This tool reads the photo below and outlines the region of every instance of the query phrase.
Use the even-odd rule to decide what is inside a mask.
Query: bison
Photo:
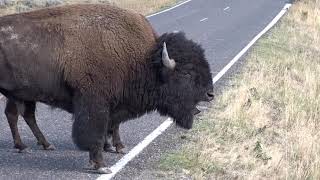
[[[37,126],[34,115],[35,102],[41,102],[56,108],[60,108],[73,114],[72,139],[79,149],[89,151],[89,162],[98,173],[110,173],[109,169],[105,168],[103,157],[103,149],[108,145],[107,138],[111,132],[114,142],[120,142],[118,129],[120,123],[143,115],[148,112],[156,110],[162,115],[172,117],[178,126],[188,129],[192,128],[194,113],[198,112],[196,105],[201,101],[211,101],[213,97],[213,84],[209,65],[205,57],[203,47],[191,40],[187,39],[184,33],[168,33],[158,36],[146,18],[142,15],[110,5],[81,4],[55,7],[24,13],[5,16],[0,18],[0,92],[8,99],[6,113],[17,148],[22,145],[16,125],[18,113],[22,115],[45,149],[53,149],[46,140]]]

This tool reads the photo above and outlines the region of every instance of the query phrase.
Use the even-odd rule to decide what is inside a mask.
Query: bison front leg
[[[14,148],[20,149],[19,150],[19,152],[22,152],[28,147],[22,143],[18,130],[17,124],[18,120],[18,111],[14,100],[8,99],[7,102],[5,110],[5,113],[10,127],[14,142]]]
[[[73,140],[77,147],[82,150],[89,151],[89,158],[90,158],[89,162],[91,166],[90,169],[92,169],[99,173],[107,174],[112,172],[107,168],[105,166],[103,155],[103,151],[105,140],[105,135],[107,130],[108,124],[110,118],[109,117],[108,106],[99,104],[97,104],[97,101],[90,101],[92,100],[86,101],[81,100],[74,104],[74,110],[75,120],[73,124],[73,128],[72,133]]]

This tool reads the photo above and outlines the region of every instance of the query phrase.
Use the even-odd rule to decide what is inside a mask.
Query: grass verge
[[[178,2],[176,0],[0,0],[0,16],[16,13],[24,12],[36,9],[47,7],[67,4],[90,3],[109,3],[126,9],[130,9],[138,12],[142,14],[147,15],[173,5]]]
[[[216,100],[213,104],[213,108],[207,113],[201,117],[192,133],[188,135],[190,140],[183,146],[182,150],[167,155],[160,161],[160,169],[166,174],[166,179],[177,179],[185,177],[196,179],[320,179],[320,79],[320,0],[298,0],[293,6],[277,27],[265,37],[261,39],[251,51],[241,72],[233,77],[230,84]]]

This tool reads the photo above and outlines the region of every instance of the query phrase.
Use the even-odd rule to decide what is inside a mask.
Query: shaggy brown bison
[[[74,143],[82,150],[89,151],[90,163],[98,172],[105,173],[111,172],[105,166],[102,153],[109,133],[113,134],[113,140],[120,143],[120,137],[116,137],[120,123],[140,116],[148,112],[156,110],[162,115],[169,116],[173,118],[177,125],[187,129],[192,128],[194,112],[197,112],[196,106],[199,101],[212,101],[212,79],[209,66],[205,58],[203,49],[196,43],[187,39],[183,33],[169,33],[157,36],[149,23],[144,16],[108,5],[71,5],[0,17],[0,92],[8,98],[6,112],[16,145],[22,145],[16,125],[19,103],[23,110],[19,112],[23,116],[41,144],[46,148],[50,149],[50,145],[44,138],[36,124],[34,114],[35,102],[42,102],[51,106],[63,109],[73,114],[74,118],[72,133]]]

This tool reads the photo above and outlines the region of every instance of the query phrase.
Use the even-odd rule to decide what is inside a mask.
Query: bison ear
[[[162,62],[164,66],[172,70],[175,68],[176,64],[176,63],[174,59],[170,59],[168,53],[165,41],[163,45],[162,58]]]

